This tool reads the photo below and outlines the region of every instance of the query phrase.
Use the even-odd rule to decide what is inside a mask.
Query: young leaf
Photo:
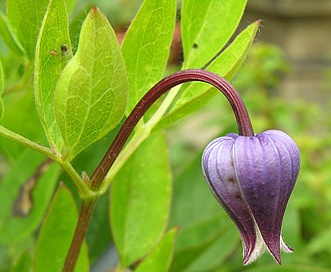
[[[231,45],[210,64],[207,68],[208,70],[216,73],[222,76],[228,80],[230,80],[238,70],[245,59],[247,55],[258,29],[260,22],[258,21],[248,27],[238,35]],[[155,128],[156,129],[167,127],[172,123],[188,115],[202,107],[219,92],[204,83],[193,83],[186,87],[182,87],[183,89],[181,95],[169,113],[162,118]]]
[[[17,161],[0,183],[0,244],[12,244],[20,241],[29,235],[38,228],[44,216],[54,191],[59,173],[60,169],[56,164],[49,165],[49,162],[43,162],[46,158],[32,150],[27,150]]]
[[[24,50],[22,46],[19,42],[14,34],[10,28],[8,21],[5,15],[1,12],[0,13],[0,35],[3,40],[9,48],[10,49],[17,55],[20,56],[24,56],[25,54]]]
[[[70,190],[63,185],[60,185],[51,205],[47,215],[43,223],[39,236],[35,253],[34,266],[34,272],[42,271],[40,272],[49,271],[62,271],[65,260],[75,229],[76,224],[78,220],[78,213],[75,201],[72,196]],[[89,264],[86,244],[84,243],[81,251],[78,260],[75,270],[78,272],[89,271]]]
[[[178,230],[175,228],[168,231],[164,236],[160,242],[144,260],[140,263],[135,272],[148,272],[152,271],[165,272],[169,271],[169,269],[173,253],[176,235]]]
[[[145,0],[137,15],[131,24],[123,42],[122,51],[128,73],[130,89],[130,94],[126,111],[128,115],[132,109],[144,94],[162,77],[167,63],[174,30],[176,11],[176,0]]]
[[[184,61],[183,68],[201,68],[209,62],[226,44],[233,34],[237,27],[242,16],[246,4],[246,0],[229,0],[227,1],[211,0],[202,1],[198,0],[183,0],[182,9],[181,25],[182,33],[182,39],[184,55]]]
[[[136,261],[148,253],[160,239],[167,223],[171,196],[171,179],[169,171],[167,147],[165,137],[162,133],[159,132],[150,136],[136,151],[117,175],[114,183],[111,189],[110,218],[113,236],[121,260],[121,264],[124,268]]]
[[[0,60],[0,121],[3,117],[4,109],[2,98],[3,87],[4,77],[3,73],[2,64]]]
[[[125,67],[117,40],[114,32],[105,16],[95,7],[90,12],[83,24],[80,36],[79,46],[76,54],[71,60],[65,68],[62,73],[56,88],[55,99],[55,110],[56,120],[59,127],[66,146],[66,156],[68,161],[89,145],[102,137],[117,125],[123,116],[126,104],[128,90],[128,86]]]
[[[51,146],[58,152],[60,152],[63,145],[60,133],[55,120],[54,108],[54,96],[55,88],[61,72],[66,62],[66,56],[62,56],[61,47],[62,45],[66,45],[68,52],[63,52],[70,57],[71,48],[69,34],[69,24],[66,6],[64,0],[51,0],[44,18],[41,28],[36,48],[35,69],[35,95],[36,105],[40,119],[43,125],[46,135]]]

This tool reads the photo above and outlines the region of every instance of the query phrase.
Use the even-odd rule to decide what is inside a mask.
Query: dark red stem
[[[249,116],[245,106],[240,96],[228,82],[217,74],[204,70],[183,70],[173,74],[163,79],[158,83],[141,99],[128,117],[105,155],[91,177],[91,188],[94,190],[98,190],[103,180],[112,166],[128,138],[138,122],[149,108],[165,93],[175,86],[186,82],[195,81],[205,82],[212,85],[221,91],[225,96],[229,102],[234,112],[238,126],[239,134],[245,136],[253,136],[254,134]]]
[[[76,226],[75,232],[64,264],[62,272],[70,272],[74,271],[84,240],[88,227],[92,214],[94,208],[98,198],[93,199],[84,199],[81,207],[78,222]]]

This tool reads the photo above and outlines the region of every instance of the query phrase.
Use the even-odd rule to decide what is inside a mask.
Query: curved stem
[[[238,126],[239,134],[245,136],[253,136],[254,134],[249,116],[245,106],[240,96],[228,82],[217,74],[204,70],[182,70],[165,78],[158,83],[141,99],[123,124],[115,139],[100,163],[90,178],[92,190],[98,190],[100,187],[102,182],[115,161],[128,138],[138,122],[144,114],[153,104],[157,100],[166,92],[177,85],[187,82],[194,81],[204,82],[212,85],[221,91],[225,96],[229,102],[234,112]]]

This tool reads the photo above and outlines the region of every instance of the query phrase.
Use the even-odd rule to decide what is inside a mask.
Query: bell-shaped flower
[[[203,173],[213,194],[226,211],[238,228],[242,241],[244,250],[243,265],[249,264],[263,253],[267,249],[278,263],[281,264],[280,251],[289,252],[294,251],[284,243],[281,234],[282,223],[285,209],[297,178],[300,166],[300,154],[295,142],[285,133],[275,130],[269,130],[251,137],[232,134],[213,140],[205,149],[202,160]]]

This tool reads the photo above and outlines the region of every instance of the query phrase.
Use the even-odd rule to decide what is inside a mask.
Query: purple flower
[[[293,140],[285,133],[275,130],[269,130],[251,137],[232,134],[213,140],[204,151],[202,161],[203,173],[213,194],[229,215],[238,228],[244,247],[243,265],[251,263],[267,249],[279,264],[281,264],[280,251],[293,252],[284,242],[281,235],[282,222],[286,206],[296,181],[300,166],[300,156],[298,148]]]

